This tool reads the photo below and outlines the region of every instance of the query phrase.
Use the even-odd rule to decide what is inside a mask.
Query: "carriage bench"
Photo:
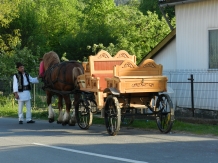
[[[111,78],[106,78],[107,84],[108,87],[112,87],[116,89],[121,93],[125,93],[144,92],[165,92],[167,89],[167,78],[166,76],[162,76],[162,70],[163,68],[161,64],[157,65],[152,59],[148,59],[138,66],[133,62],[128,60],[125,60],[122,64],[114,66],[113,77]]]
[[[138,66],[133,62],[128,60],[124,61],[121,65],[118,65],[114,66],[113,77],[111,78],[106,78],[107,83],[107,87],[109,88],[113,88],[113,92],[115,90],[121,94],[131,94],[131,101],[129,101],[130,105],[130,107],[139,108],[144,108],[146,103],[149,101],[149,96],[153,96],[153,94],[160,92],[166,92],[167,90],[167,80],[168,80],[166,76],[162,76],[162,70],[163,68],[161,64],[157,65],[152,59],[148,59]],[[120,105],[123,105],[124,101],[122,99],[118,101],[120,101]],[[144,94],[147,93],[146,97],[142,97],[142,94]],[[106,89],[105,93],[109,93],[107,91]],[[140,94],[139,96],[137,95]]]
[[[95,93],[96,101],[98,106],[103,106],[103,100],[102,102],[103,96],[103,90],[107,87],[107,83],[106,78],[111,78],[115,75],[113,73],[114,67],[115,65],[119,65],[123,63],[126,60],[133,62],[131,63],[136,63],[136,59],[135,55],[130,55],[124,50],[119,51],[113,58],[107,51],[102,50],[94,56],[89,56],[89,62],[87,63],[83,63],[84,69],[85,71],[83,75],[78,76],[78,81],[80,86],[80,90],[88,91],[93,92]]]

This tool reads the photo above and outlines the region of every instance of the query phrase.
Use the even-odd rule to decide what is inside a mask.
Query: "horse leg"
[[[70,117],[71,102],[70,96],[68,95],[64,95],[63,97],[65,101],[66,107],[66,108],[63,119],[62,124],[63,125],[65,125],[69,123]]]
[[[63,121],[63,110],[62,112],[63,106],[63,98],[60,94],[58,97],[58,103],[59,115],[57,120],[57,124],[61,124]]]
[[[52,107],[51,103],[52,93],[48,91],[46,91],[47,98],[48,110],[48,115],[49,123],[55,122],[54,121],[55,113]]]
[[[75,126],[76,122],[75,108],[76,104],[77,106],[77,102],[78,102],[80,98],[80,94],[74,94],[74,98],[73,105],[74,107],[71,118],[69,122],[70,127],[71,126]]]
[[[75,126],[76,122],[75,111],[75,109],[73,109],[72,114],[69,121],[69,126]]]

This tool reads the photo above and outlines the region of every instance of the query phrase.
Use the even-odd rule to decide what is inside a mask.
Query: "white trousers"
[[[26,100],[28,101],[18,101],[18,113],[19,121],[23,121],[24,117],[23,119],[23,109],[25,103],[26,105],[26,110],[27,108],[26,113],[26,121],[30,121],[31,119],[32,114],[31,113],[31,100]]]

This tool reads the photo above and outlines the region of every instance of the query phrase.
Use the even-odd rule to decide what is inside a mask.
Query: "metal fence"
[[[168,77],[168,86],[172,88],[174,92],[174,93],[170,94],[172,100],[175,107],[184,108],[193,108],[211,110],[218,110],[218,99],[217,101],[218,93],[218,71],[198,70],[178,70],[176,71],[166,71],[165,70],[164,75]]]
[[[36,84],[31,84],[31,98],[32,108],[35,109],[43,109],[43,108],[47,109],[46,97],[46,93],[45,92],[42,88],[44,84],[45,83],[40,82]],[[7,96],[13,95],[13,90],[12,79],[8,79],[10,80],[0,80],[0,95]],[[57,105],[58,101],[57,96],[54,95],[52,98],[52,105],[54,109],[57,109]],[[73,99],[73,95],[71,95],[71,99]],[[64,105],[64,101],[63,99],[63,103]]]
[[[172,88],[174,92],[169,94],[173,102],[174,108],[193,108],[210,110],[214,110],[218,111],[218,71],[198,70],[177,70],[173,71],[164,71],[163,74],[168,77],[168,86]],[[39,84],[33,84],[31,92],[32,94],[32,108],[47,108],[46,100],[46,96],[45,91],[42,90],[43,83],[40,82]],[[3,92],[3,95],[7,96],[12,93],[12,80],[0,80],[0,92]],[[57,100],[55,96],[53,98],[53,105],[56,106]],[[192,74],[193,80],[190,79]]]

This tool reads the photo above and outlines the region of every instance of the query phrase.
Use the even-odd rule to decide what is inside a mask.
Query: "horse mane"
[[[58,55],[54,51],[50,51],[50,52],[44,54],[43,58],[44,66],[45,70],[46,70],[51,66],[55,64],[60,63],[60,60]]]

